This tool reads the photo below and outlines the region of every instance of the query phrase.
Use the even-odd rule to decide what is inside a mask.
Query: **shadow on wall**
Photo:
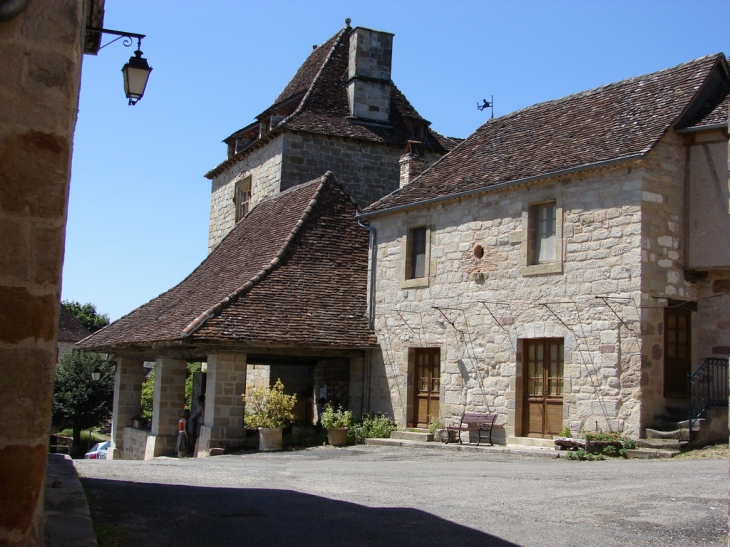
[[[404,508],[371,508],[356,504],[285,490],[214,488],[126,482],[95,479],[82,479],[85,490],[92,495],[91,513],[95,523],[101,522],[125,528],[127,545],[152,545],[163,546],[186,545],[223,547],[244,545],[261,546],[307,546],[320,547],[324,545],[374,546],[397,545],[401,547],[431,545],[475,545],[493,547],[518,547],[512,543],[416,509]]]
[[[369,402],[369,408],[371,413],[381,413],[395,419],[403,425],[407,422],[406,417],[407,402],[404,397],[406,381],[406,376],[392,377],[392,365],[383,363],[383,355],[379,352],[373,351],[370,380],[370,393],[369,400],[365,405],[366,409]],[[402,410],[397,416],[395,413],[393,403],[394,397]],[[403,389],[396,392],[396,381],[400,386],[402,383]],[[388,370],[390,370],[391,377],[389,378]]]

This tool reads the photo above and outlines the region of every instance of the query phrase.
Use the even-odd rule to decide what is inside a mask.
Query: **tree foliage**
[[[64,300],[62,303],[68,310],[74,316],[81,321],[81,322],[89,331],[94,332],[102,328],[110,323],[110,320],[108,314],[102,314],[98,313],[94,304],[88,303],[83,304],[83,305],[76,301]]]
[[[115,376],[114,366],[106,360],[106,355],[74,350],[63,357],[56,370],[56,376],[54,384],[54,398],[52,412],[52,421],[54,426],[60,428],[73,428],[73,446],[81,445],[81,430],[103,425],[110,417],[112,410]],[[93,381],[91,373],[97,365],[102,373],[99,381]]]
[[[142,384],[141,403],[141,417],[146,421],[151,421],[153,414],[154,388],[155,386],[155,370],[153,369],[148,375]]]

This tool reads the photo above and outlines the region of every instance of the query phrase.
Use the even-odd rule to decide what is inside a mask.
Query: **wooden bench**
[[[464,413],[460,418],[458,426],[447,426],[447,431],[445,437],[444,443],[448,445],[450,438],[450,432],[456,430],[460,445],[462,443],[460,434],[462,431],[477,432],[477,446],[481,443],[483,433],[489,433],[489,443],[493,446],[492,437],[492,431],[497,415],[493,414],[469,413]],[[470,444],[471,442],[471,434],[470,436]]]

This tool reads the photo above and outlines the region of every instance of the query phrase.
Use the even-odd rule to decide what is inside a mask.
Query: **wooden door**
[[[428,427],[429,423],[439,417],[440,391],[440,348],[416,348],[415,354],[414,418],[416,427]]]
[[[666,309],[665,310],[665,333],[664,384],[664,397],[688,398],[687,376],[691,371],[691,311],[684,309]]]
[[[524,372],[523,427],[523,436],[532,437],[549,438],[560,433],[563,421],[563,371],[564,365],[563,356],[564,348],[563,339],[538,339],[525,341],[523,368]]]

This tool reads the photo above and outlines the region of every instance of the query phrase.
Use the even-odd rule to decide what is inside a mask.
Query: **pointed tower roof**
[[[430,123],[421,116],[397,87],[392,84],[390,94],[390,114],[388,123],[381,124],[359,123],[351,118],[346,85],[351,34],[358,29],[351,28],[349,24],[322,45],[313,50],[271,106],[256,117],[258,121],[235,132],[223,141],[229,144],[240,138],[250,134],[257,135],[252,139],[244,139],[249,144],[206,174],[206,178],[212,178],[243,157],[283,131],[303,132],[405,146],[407,141],[416,138],[415,133],[422,130],[422,135],[417,138],[424,143],[425,148],[443,153],[453,148],[461,139],[445,137],[430,129]],[[259,124],[275,115],[276,124],[263,136],[258,136]]]

